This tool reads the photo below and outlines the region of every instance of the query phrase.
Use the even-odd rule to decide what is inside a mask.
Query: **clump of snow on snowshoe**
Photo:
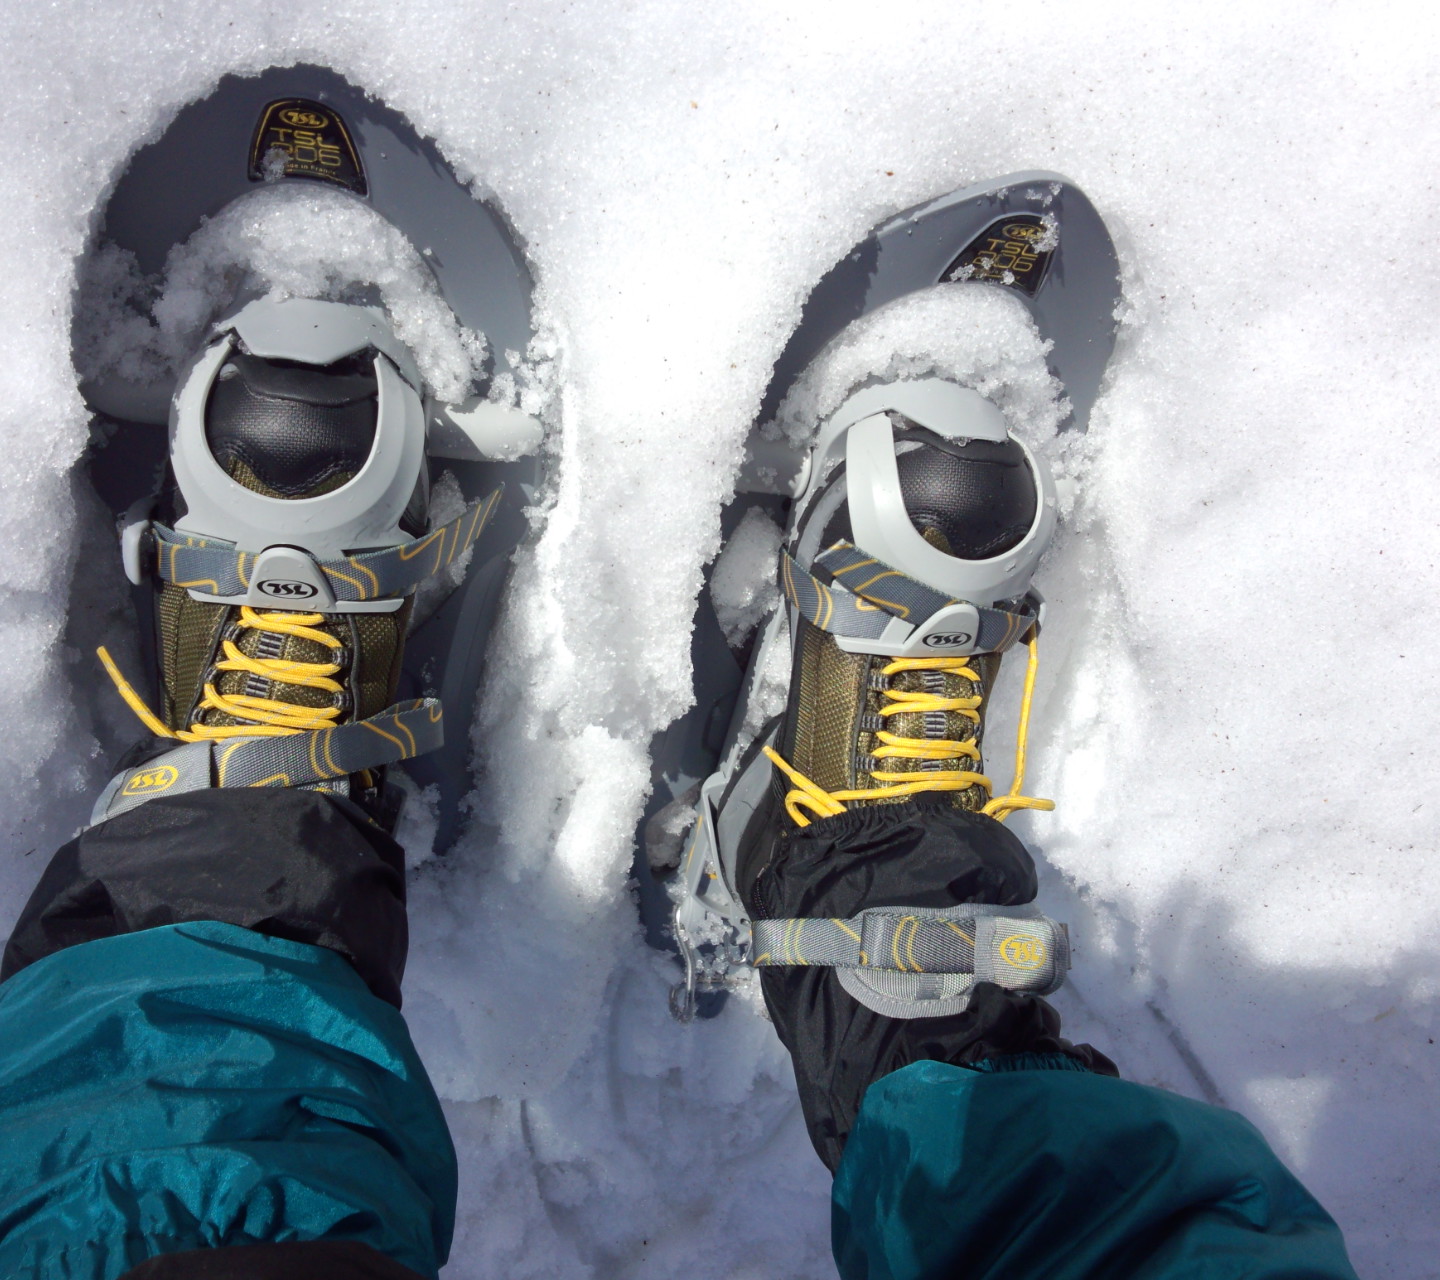
[[[394,836],[405,852],[406,869],[411,871],[435,859],[434,847],[439,823],[440,794],[438,786],[433,785],[421,788],[402,770],[393,770],[393,783],[406,795]]]
[[[748,509],[718,558],[709,585],[711,600],[726,640],[733,648],[743,643],[780,599],[775,572],[778,554],[785,534],[760,506]]]
[[[419,251],[396,228],[368,206],[342,193],[297,185],[260,188],[204,222],[189,240],[171,250],[159,280],[142,276],[131,253],[109,244],[99,247],[86,274],[76,327],[75,360],[83,380],[95,380],[113,373],[141,386],[167,383],[200,342],[208,325],[248,296],[306,297],[352,302],[378,302],[386,310],[396,335],[413,353],[429,391],[440,401],[459,402],[481,382],[488,350],[484,336],[461,325],[442,297]]]
[[[1000,407],[1012,429],[1032,446],[1045,452],[1071,408],[1045,362],[1051,343],[1042,339],[1025,305],[1009,292],[989,285],[960,283],[915,293],[856,321],[810,365],[786,397],[769,432],[782,434],[798,449],[807,449],[820,423],[864,384],[930,376],[944,377],[973,388]]]
[[[468,572],[474,549],[473,545],[468,547],[440,572],[422,581],[415,589],[410,628],[420,627],[440,607],[454,590],[462,584]],[[430,492],[430,525],[432,529],[441,528],[459,516],[466,508],[466,498],[453,472],[447,469],[433,483]]]

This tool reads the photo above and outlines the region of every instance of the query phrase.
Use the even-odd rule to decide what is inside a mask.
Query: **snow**
[[[751,1002],[684,1029],[664,1011],[670,963],[642,945],[626,885],[653,735],[688,706],[690,616],[767,374],[813,281],[881,217],[978,179],[1035,166],[1065,171],[1085,189],[1114,231],[1127,284],[1119,346],[1085,441],[1049,441],[1068,484],[1066,517],[1038,581],[1049,600],[1027,787],[1059,810],[1012,820],[1043,861],[1042,901],[1077,937],[1075,982],[1057,999],[1073,1036],[1094,1039],[1133,1078],[1228,1102],[1256,1121],[1340,1222],[1364,1276],[1434,1277],[1439,892],[1432,728],[1437,703],[1436,326],[1436,18],[1411,6],[1030,4],[1018,11],[914,3],[679,6],[659,0],[352,1],[316,8],[118,0],[102,13],[63,0],[5,9],[9,88],[0,93],[0,305],[7,341],[0,377],[0,636],[12,689],[1,767],[0,927],[16,914],[50,849],[81,822],[130,726],[90,655],[95,639],[127,634],[124,587],[98,555],[108,518],[74,469],[90,430],[70,357],[71,291],[94,211],[131,152],[227,71],[320,60],[400,109],[503,206],[534,267],[548,366],[521,398],[551,426],[552,478],[493,653],[477,733],[487,767],[474,803],[493,827],[444,860],[416,858],[406,1013],[453,1122],[462,1162],[461,1224],[447,1277],[827,1277],[827,1177],[805,1142],[783,1052]],[[906,320],[906,360],[965,360],[965,338],[932,299]],[[1018,412],[1046,443],[1035,386]]]
[[[485,337],[458,325],[415,247],[370,207],[331,189],[293,182],[282,187],[260,187],[227,207],[169,255],[154,299],[130,254],[106,243],[96,256],[101,269],[88,277],[78,307],[76,366],[82,380],[97,379],[116,368],[129,382],[147,384],[171,381],[184,359],[202,343],[211,323],[255,295],[377,303],[385,308],[397,337],[415,354],[428,390],[443,402],[459,402],[468,395],[484,364]]]
[[[742,645],[779,602],[780,594],[775,572],[779,550],[784,536],[783,531],[760,505],[747,508],[739,524],[726,541],[711,572],[709,589],[716,616],[730,646]]]
[[[851,325],[809,367],[780,407],[775,428],[797,444],[809,441],[817,422],[833,413],[856,388],[870,382],[941,375],[976,389],[1001,407],[1010,427],[1037,449],[1050,442],[1070,405],[1044,363],[1050,344],[1042,340],[1024,304],[1012,294],[980,285],[960,283],[942,286],[904,298]]]

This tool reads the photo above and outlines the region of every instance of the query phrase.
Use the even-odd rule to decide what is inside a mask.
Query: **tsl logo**
[[[290,600],[310,599],[318,594],[318,588],[312,584],[298,581],[270,579],[258,582],[257,587],[262,594],[276,598]]]
[[[1015,223],[1007,225],[1003,228],[1003,233],[1008,239],[1024,241],[1037,241],[1044,238],[1047,232],[1048,228],[1043,225],[1039,225]]]
[[[287,124],[293,127],[309,129],[323,129],[330,123],[326,116],[313,112],[290,108],[282,110],[279,114],[281,119]]]
[[[126,783],[121,794],[125,796],[158,794],[169,789],[179,778],[178,770],[172,765],[164,765],[134,773]]]
[[[936,648],[954,648],[970,645],[973,638],[969,633],[958,632],[956,633],[936,633],[926,636],[923,642],[927,647]]]
[[[1041,968],[1048,958],[1047,950],[1042,942],[1034,938],[1022,935],[1010,935],[1002,941],[999,948],[1001,955],[1005,962],[1015,968],[1026,970],[1033,970]]]

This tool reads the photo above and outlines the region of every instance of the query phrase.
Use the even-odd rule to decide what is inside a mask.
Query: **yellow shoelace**
[[[961,768],[931,771],[872,771],[870,777],[881,785],[866,789],[827,791],[794,768],[768,745],[763,752],[794,786],[785,797],[786,812],[799,827],[809,826],[813,817],[831,817],[848,811],[845,802],[884,800],[931,791],[958,791],[979,785],[991,794],[993,785],[986,775]],[[1053,801],[1022,796],[1030,713],[1038,662],[1038,643],[1033,633],[1027,642],[1029,653],[1018,728],[1014,777],[1009,793],[989,799],[980,811],[1001,821],[1018,809],[1053,810]],[[875,759],[980,760],[980,752],[974,743],[956,740],[905,738],[882,729],[875,732],[882,745],[871,753]],[[955,712],[978,724],[981,696],[951,698],[925,691],[883,690],[889,702],[879,711],[881,717],[910,712]],[[980,678],[964,658],[896,658],[881,670],[888,677],[903,671],[922,670],[950,673],[978,683]]]
[[[222,695],[211,681],[206,683],[189,729],[173,730],[157,717],[124,677],[103,645],[96,651],[122,698],[154,735],[188,742],[239,737],[280,736],[330,727],[344,711],[342,706],[306,707],[276,699],[240,694]],[[300,662],[277,658],[248,657],[228,638],[222,641],[224,658],[215,663],[215,671],[243,671],[271,681],[343,694],[345,686],[331,678],[342,670],[340,663]],[[325,620],[321,613],[260,612],[243,605],[234,626],[308,639],[335,651],[344,648],[340,640],[315,626]],[[212,709],[248,722],[240,725],[212,726],[195,723],[201,712]]]

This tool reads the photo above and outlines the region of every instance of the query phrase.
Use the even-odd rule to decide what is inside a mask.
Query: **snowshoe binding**
[[[434,787],[437,852],[457,839],[470,786],[468,716],[476,701],[485,642],[541,476],[539,421],[515,406],[531,341],[530,282],[523,256],[503,218],[458,180],[439,151],[398,115],[324,68],[300,66],[223,79],[211,96],[182,110],[160,139],[137,152],[109,198],[80,276],[75,343],[84,394],[97,415],[89,469],[96,490],[122,523],[124,561],[142,623],[139,659],[156,678],[140,693],[106,660],[127,699],[157,739],[100,799],[95,820],[157,794],[208,785],[306,785],[349,794],[388,827],[396,818],[400,761],[414,791]],[[264,220],[286,234],[315,215],[340,219],[347,250],[362,260],[330,262],[323,234],[297,234],[279,284],[221,241],[227,233],[248,253]],[[436,332],[446,333],[449,390],[436,391]],[[376,279],[389,280],[410,314],[400,317]],[[419,348],[399,331],[431,343],[430,366]],[[174,299],[160,292],[179,274]]]
[[[378,309],[317,300],[256,300],[222,323],[179,381],[171,425],[170,470],[175,484],[162,497],[164,518],[137,513],[122,532],[122,556],[132,584],[155,581],[161,697],[157,714],[136,694],[103,648],[100,654],[126,701],[155,736],[179,744],[120,773],[98,801],[93,822],[162,795],[213,786],[302,786],[338,792],[363,804],[384,825],[393,825],[395,805],[383,782],[385,767],[437,748],[443,743],[440,700],[428,697],[394,704],[415,588],[453,565],[482,535],[502,493],[497,489],[439,528],[430,528],[424,409],[418,370]]]
[[[856,999],[890,1016],[930,1016],[958,1011],[975,980],[1044,993],[1059,987],[1069,960],[1065,929],[1023,908],[889,906],[864,910],[851,919],[751,919],[740,889],[769,859],[769,847],[781,830],[800,828],[862,808],[939,798],[958,809],[1002,819],[1016,809],[1054,807],[1022,793],[1028,718],[1043,605],[1030,580],[1055,526],[1055,494],[1045,464],[1007,429],[1002,413],[975,391],[938,378],[873,385],[852,396],[825,424],[779,560],[785,605],[760,645],[791,642],[791,676],[787,710],[701,787],[696,825],[684,863],[675,926],[687,975],[674,994],[674,1012],[686,1020],[700,988],[722,984],[736,965],[820,964],[835,967],[841,984]],[[983,711],[1004,653],[1019,643],[1030,650],[1013,784],[998,796],[982,762]]]

